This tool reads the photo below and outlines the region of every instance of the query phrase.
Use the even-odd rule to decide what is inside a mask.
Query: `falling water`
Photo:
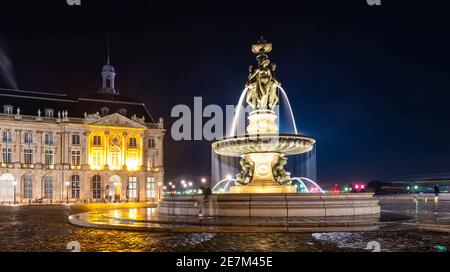
[[[227,178],[220,180],[212,189],[212,191],[215,193],[221,193],[228,192],[231,185],[231,184],[235,182],[236,180],[232,178]],[[220,184],[221,186],[223,182],[224,183],[226,184],[222,187],[224,188],[220,188]]]
[[[312,188],[318,188],[316,189],[320,191],[318,192],[324,193],[323,189],[315,182],[312,180],[308,178],[304,177],[295,177],[291,179],[294,180],[295,180],[302,184],[306,189],[307,192],[310,192]],[[309,190],[305,183],[305,180],[308,183],[312,184],[312,185]]]
[[[234,137],[237,132],[238,121],[241,120],[243,120],[245,125],[245,110],[244,99],[246,96],[247,88],[244,88],[239,99],[239,101],[236,107],[236,111],[237,110],[234,116],[230,131],[230,132],[228,135],[228,137]]]
[[[289,156],[286,169],[291,172],[291,176],[305,177],[297,181],[305,186],[306,191],[309,191],[305,183],[314,185],[319,191],[323,192],[321,188],[313,181],[316,180],[316,149],[317,145],[315,145],[312,151],[302,154]],[[223,178],[229,175],[234,177],[240,170],[239,157],[235,157],[221,156],[212,151],[212,160],[211,179],[215,189],[226,185],[222,188],[226,191],[231,183],[227,182]],[[279,127],[283,133],[295,134],[299,134],[292,107],[289,99],[284,89],[280,86],[278,90],[278,94],[280,98],[280,102],[275,110],[278,116]],[[233,117],[229,132],[226,137],[233,137],[245,134],[246,118],[246,114],[250,107],[245,107],[246,102],[245,99],[248,88],[244,88],[241,94],[237,105],[235,108],[235,114]],[[286,123],[287,128],[280,128]]]
[[[305,184],[302,180],[303,179],[299,178],[296,177],[291,179],[294,181],[295,180],[302,184],[301,188],[304,188],[307,193],[309,193],[309,190]]]
[[[294,134],[298,134],[298,132],[295,119],[292,108],[290,102],[290,101],[286,93],[282,87],[280,86],[279,85],[279,90],[282,92],[278,92],[282,94],[282,96],[281,96],[284,102],[286,102],[286,103],[288,107],[290,118],[291,123],[294,129]]]
[[[211,174],[212,186],[214,186],[224,178],[229,175],[233,177],[239,172],[239,163],[240,157],[235,157],[221,156],[217,154],[213,151],[211,151]]]
[[[2,37],[0,35],[0,79],[3,79],[8,86],[10,88],[14,89],[18,89],[18,87],[14,76],[13,69],[13,65],[7,53],[6,47],[6,43]]]

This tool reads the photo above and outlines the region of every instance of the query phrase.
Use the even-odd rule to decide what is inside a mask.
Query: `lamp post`
[[[68,204],[69,200],[69,188],[70,182],[68,181],[65,182],[66,188],[66,204]]]
[[[190,189],[191,194],[192,194],[192,190],[193,182],[189,182],[188,185]]]
[[[158,182],[158,202],[161,198],[161,190],[162,182]]]
[[[14,200],[14,206],[16,203],[16,190],[17,182],[15,181],[13,181],[14,189],[14,197],[13,202]]]

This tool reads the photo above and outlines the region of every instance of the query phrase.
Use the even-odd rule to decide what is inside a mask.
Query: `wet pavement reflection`
[[[283,251],[366,251],[367,243],[371,241],[379,241],[382,251],[435,251],[435,247],[439,245],[449,245],[450,239],[450,233],[421,230],[396,223],[384,225],[380,230],[364,232],[304,233],[236,233],[160,233],[121,231],[78,227],[68,223],[68,215],[105,209],[105,207],[91,206],[40,206],[0,207],[0,251],[67,251],[66,246],[69,241],[78,241],[81,246],[81,251]],[[431,202],[397,201],[382,201],[382,209],[388,211],[394,211],[413,216],[411,224],[420,223],[448,225],[449,221],[450,201],[435,203]]]

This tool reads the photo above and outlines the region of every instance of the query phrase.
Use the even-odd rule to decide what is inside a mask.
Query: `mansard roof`
[[[68,117],[83,118],[85,113],[92,114],[98,112],[102,116],[110,115],[117,112],[129,118],[135,115],[139,118],[145,117],[146,122],[156,122],[151,116],[144,103],[128,97],[107,93],[98,93],[90,96],[77,98],[62,94],[5,89],[0,89],[0,112],[3,105],[10,105],[14,106],[14,114],[19,107],[22,114],[27,115],[36,116],[39,109],[44,116],[44,109],[49,108],[54,109],[55,115],[59,111],[68,111]]]

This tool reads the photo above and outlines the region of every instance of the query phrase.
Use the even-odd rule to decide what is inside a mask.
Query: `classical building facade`
[[[165,131],[162,118],[155,122],[142,102],[120,95],[114,84],[116,74],[114,67],[108,63],[102,69],[103,87],[96,93],[90,96],[77,98],[68,95],[0,89],[0,122],[0,149],[2,153],[0,160],[0,202],[4,204],[16,202],[21,203],[107,202],[120,201],[154,201],[160,197],[164,178],[163,153],[163,139]]]

